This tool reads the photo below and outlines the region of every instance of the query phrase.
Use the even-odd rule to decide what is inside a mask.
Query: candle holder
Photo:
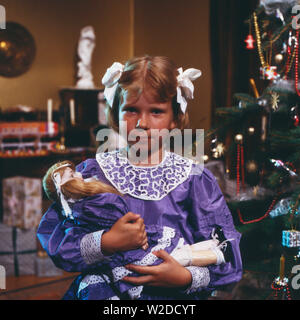
[[[278,278],[275,278],[271,285],[272,289],[274,292],[274,299],[277,300],[279,299],[279,295],[281,292],[281,300],[292,300],[289,286],[289,282],[288,278],[284,277],[285,278],[276,277]]]

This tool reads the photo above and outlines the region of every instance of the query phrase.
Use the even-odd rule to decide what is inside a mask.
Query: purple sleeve
[[[39,227],[37,231],[37,235],[42,245],[57,267],[61,268],[67,271],[76,271],[81,272],[93,267],[98,266],[107,258],[102,254],[101,247],[101,241],[103,230],[109,230],[116,221],[125,214],[128,210],[126,203],[121,197],[115,194],[108,193],[104,193],[88,197],[76,203],[73,208],[73,212],[74,220],[63,218],[60,213],[60,209],[56,204],[52,205],[42,218]]]
[[[105,258],[101,252],[101,238],[103,231],[99,230],[92,230],[87,226],[78,226],[73,220],[65,219],[60,216],[58,205],[57,207],[54,203],[47,211],[42,218],[37,231],[37,236],[41,244],[57,267],[70,272],[83,272],[95,266],[95,263],[101,263]]]
[[[81,173],[84,179],[87,178],[95,176],[100,180],[103,175],[103,174],[96,159],[95,159],[90,158],[82,162],[76,166],[76,171]]]
[[[191,206],[190,221],[193,231],[194,242],[196,242],[210,239],[213,229],[219,226],[222,228],[224,235],[226,239],[233,239],[228,246],[226,250],[230,250],[225,254],[229,257],[227,262],[219,265],[214,265],[208,266],[210,280],[207,289],[214,290],[216,287],[239,281],[242,276],[242,263],[239,245],[241,234],[235,230],[231,213],[227,205],[216,179],[210,171],[205,168],[202,174],[193,176],[193,180],[190,192]]]

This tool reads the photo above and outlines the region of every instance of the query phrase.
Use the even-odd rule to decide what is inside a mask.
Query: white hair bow
[[[65,216],[70,218],[73,219],[75,218],[72,215],[72,211],[67,202],[61,190],[62,181],[61,176],[59,172],[53,172],[52,175],[52,179],[56,188],[58,196],[59,196],[63,210]],[[71,166],[69,164],[65,164],[55,169],[57,170],[63,167]]]
[[[120,78],[124,69],[124,65],[118,62],[114,62],[112,66],[108,68],[105,74],[102,79],[102,84],[105,86],[104,95],[110,107],[112,107],[114,98],[118,83],[118,81]]]
[[[177,101],[180,105],[182,112],[185,113],[187,105],[186,97],[188,99],[193,99],[194,86],[191,82],[197,79],[197,78],[201,76],[202,72],[201,71],[197,69],[191,68],[188,69],[183,72],[183,68],[179,68],[178,70],[179,74],[177,77],[178,86],[177,87]]]

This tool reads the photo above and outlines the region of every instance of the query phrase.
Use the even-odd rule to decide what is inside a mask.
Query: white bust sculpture
[[[92,54],[95,47],[95,35],[94,30],[92,26],[87,26],[82,29],[79,41],[78,48],[78,55],[81,60],[77,63],[78,69],[78,74],[77,72],[78,80],[75,86],[78,88],[87,89],[95,87],[93,81],[93,76],[91,70],[91,66]]]

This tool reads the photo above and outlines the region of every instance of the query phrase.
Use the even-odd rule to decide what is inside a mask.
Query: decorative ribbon
[[[178,86],[177,87],[177,101],[180,105],[182,112],[185,113],[187,105],[186,99],[193,99],[194,86],[191,82],[195,80],[202,75],[200,70],[192,68],[183,71],[182,67],[178,69],[179,74],[177,77]],[[105,87],[104,94],[105,98],[108,103],[110,107],[112,107],[115,95],[119,80],[124,70],[124,65],[118,62],[114,62],[112,66],[108,68],[105,74],[102,79],[102,83]]]

